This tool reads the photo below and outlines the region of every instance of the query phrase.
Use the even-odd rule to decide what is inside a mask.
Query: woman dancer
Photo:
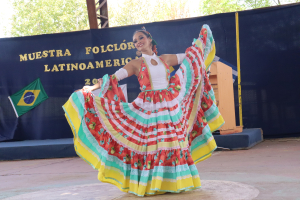
[[[86,86],[81,90],[74,92],[64,106],[65,114],[74,134],[74,143],[77,154],[99,171],[98,179],[103,182],[114,184],[122,191],[132,193],[139,196],[161,194],[167,192],[177,193],[196,189],[201,187],[200,179],[195,164],[209,157],[217,146],[211,133],[216,130],[225,123],[214,101],[215,97],[206,73],[208,67],[214,58],[215,50],[214,42],[210,28],[205,24],[200,31],[199,38],[194,40],[193,45],[187,49],[185,54],[157,56],[156,43],[152,38],[151,34],[145,30],[136,31],[133,37],[133,41],[137,50],[142,53],[142,57],[131,61],[113,75],[104,75],[95,86]],[[118,85],[118,81],[132,75],[137,75],[142,91],[132,103],[126,103],[122,91]],[[169,65],[181,64],[175,75],[170,77]],[[100,87],[99,97],[94,95],[91,91]]]

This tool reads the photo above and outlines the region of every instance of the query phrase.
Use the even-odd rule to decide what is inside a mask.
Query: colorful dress
[[[212,62],[215,53],[214,42],[209,26],[204,25],[201,30],[199,38],[194,40],[193,45],[186,50],[186,57],[175,75],[171,77],[168,65],[162,60],[166,69],[165,78],[169,81],[168,87],[156,90],[153,87],[149,67],[144,60],[140,69],[138,78],[142,91],[132,103],[127,103],[122,92],[115,75],[104,75],[99,97],[88,91],[81,90],[73,93],[64,106],[65,114],[74,134],[74,144],[77,154],[98,171],[98,179],[103,182],[114,184],[122,191],[132,193],[139,196],[160,194],[166,192],[176,193],[193,190],[201,187],[199,175],[195,164],[209,157],[217,146],[211,132],[216,130],[225,123],[214,101],[214,94],[206,73],[206,67]]]

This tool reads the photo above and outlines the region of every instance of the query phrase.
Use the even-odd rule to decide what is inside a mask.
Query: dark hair
[[[140,32],[144,34],[147,38],[151,38],[152,40],[152,44],[151,42],[152,46],[152,51],[156,54],[158,54],[156,44],[157,46],[155,39],[154,41],[151,35],[148,31],[144,30],[136,30],[133,35],[133,37],[136,33]]]
[[[133,35],[133,37],[136,33],[141,32],[148,38],[151,38],[150,33],[144,30],[136,30]]]

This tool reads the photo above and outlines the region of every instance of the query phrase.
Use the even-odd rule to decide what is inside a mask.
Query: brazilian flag
[[[19,91],[12,95],[8,97],[11,102],[12,105],[17,116],[18,117],[24,114],[38,105],[48,98],[48,96],[45,91],[41,83],[39,78],[34,81]]]

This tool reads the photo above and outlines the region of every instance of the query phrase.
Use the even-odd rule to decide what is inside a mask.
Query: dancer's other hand
[[[75,92],[79,91],[83,89],[84,90],[92,91],[98,89],[99,89],[102,84],[102,79],[100,79],[97,81],[99,82],[92,86],[85,86],[81,89],[75,91]]]
[[[85,86],[81,89],[91,91],[95,90],[94,84],[93,86]]]

